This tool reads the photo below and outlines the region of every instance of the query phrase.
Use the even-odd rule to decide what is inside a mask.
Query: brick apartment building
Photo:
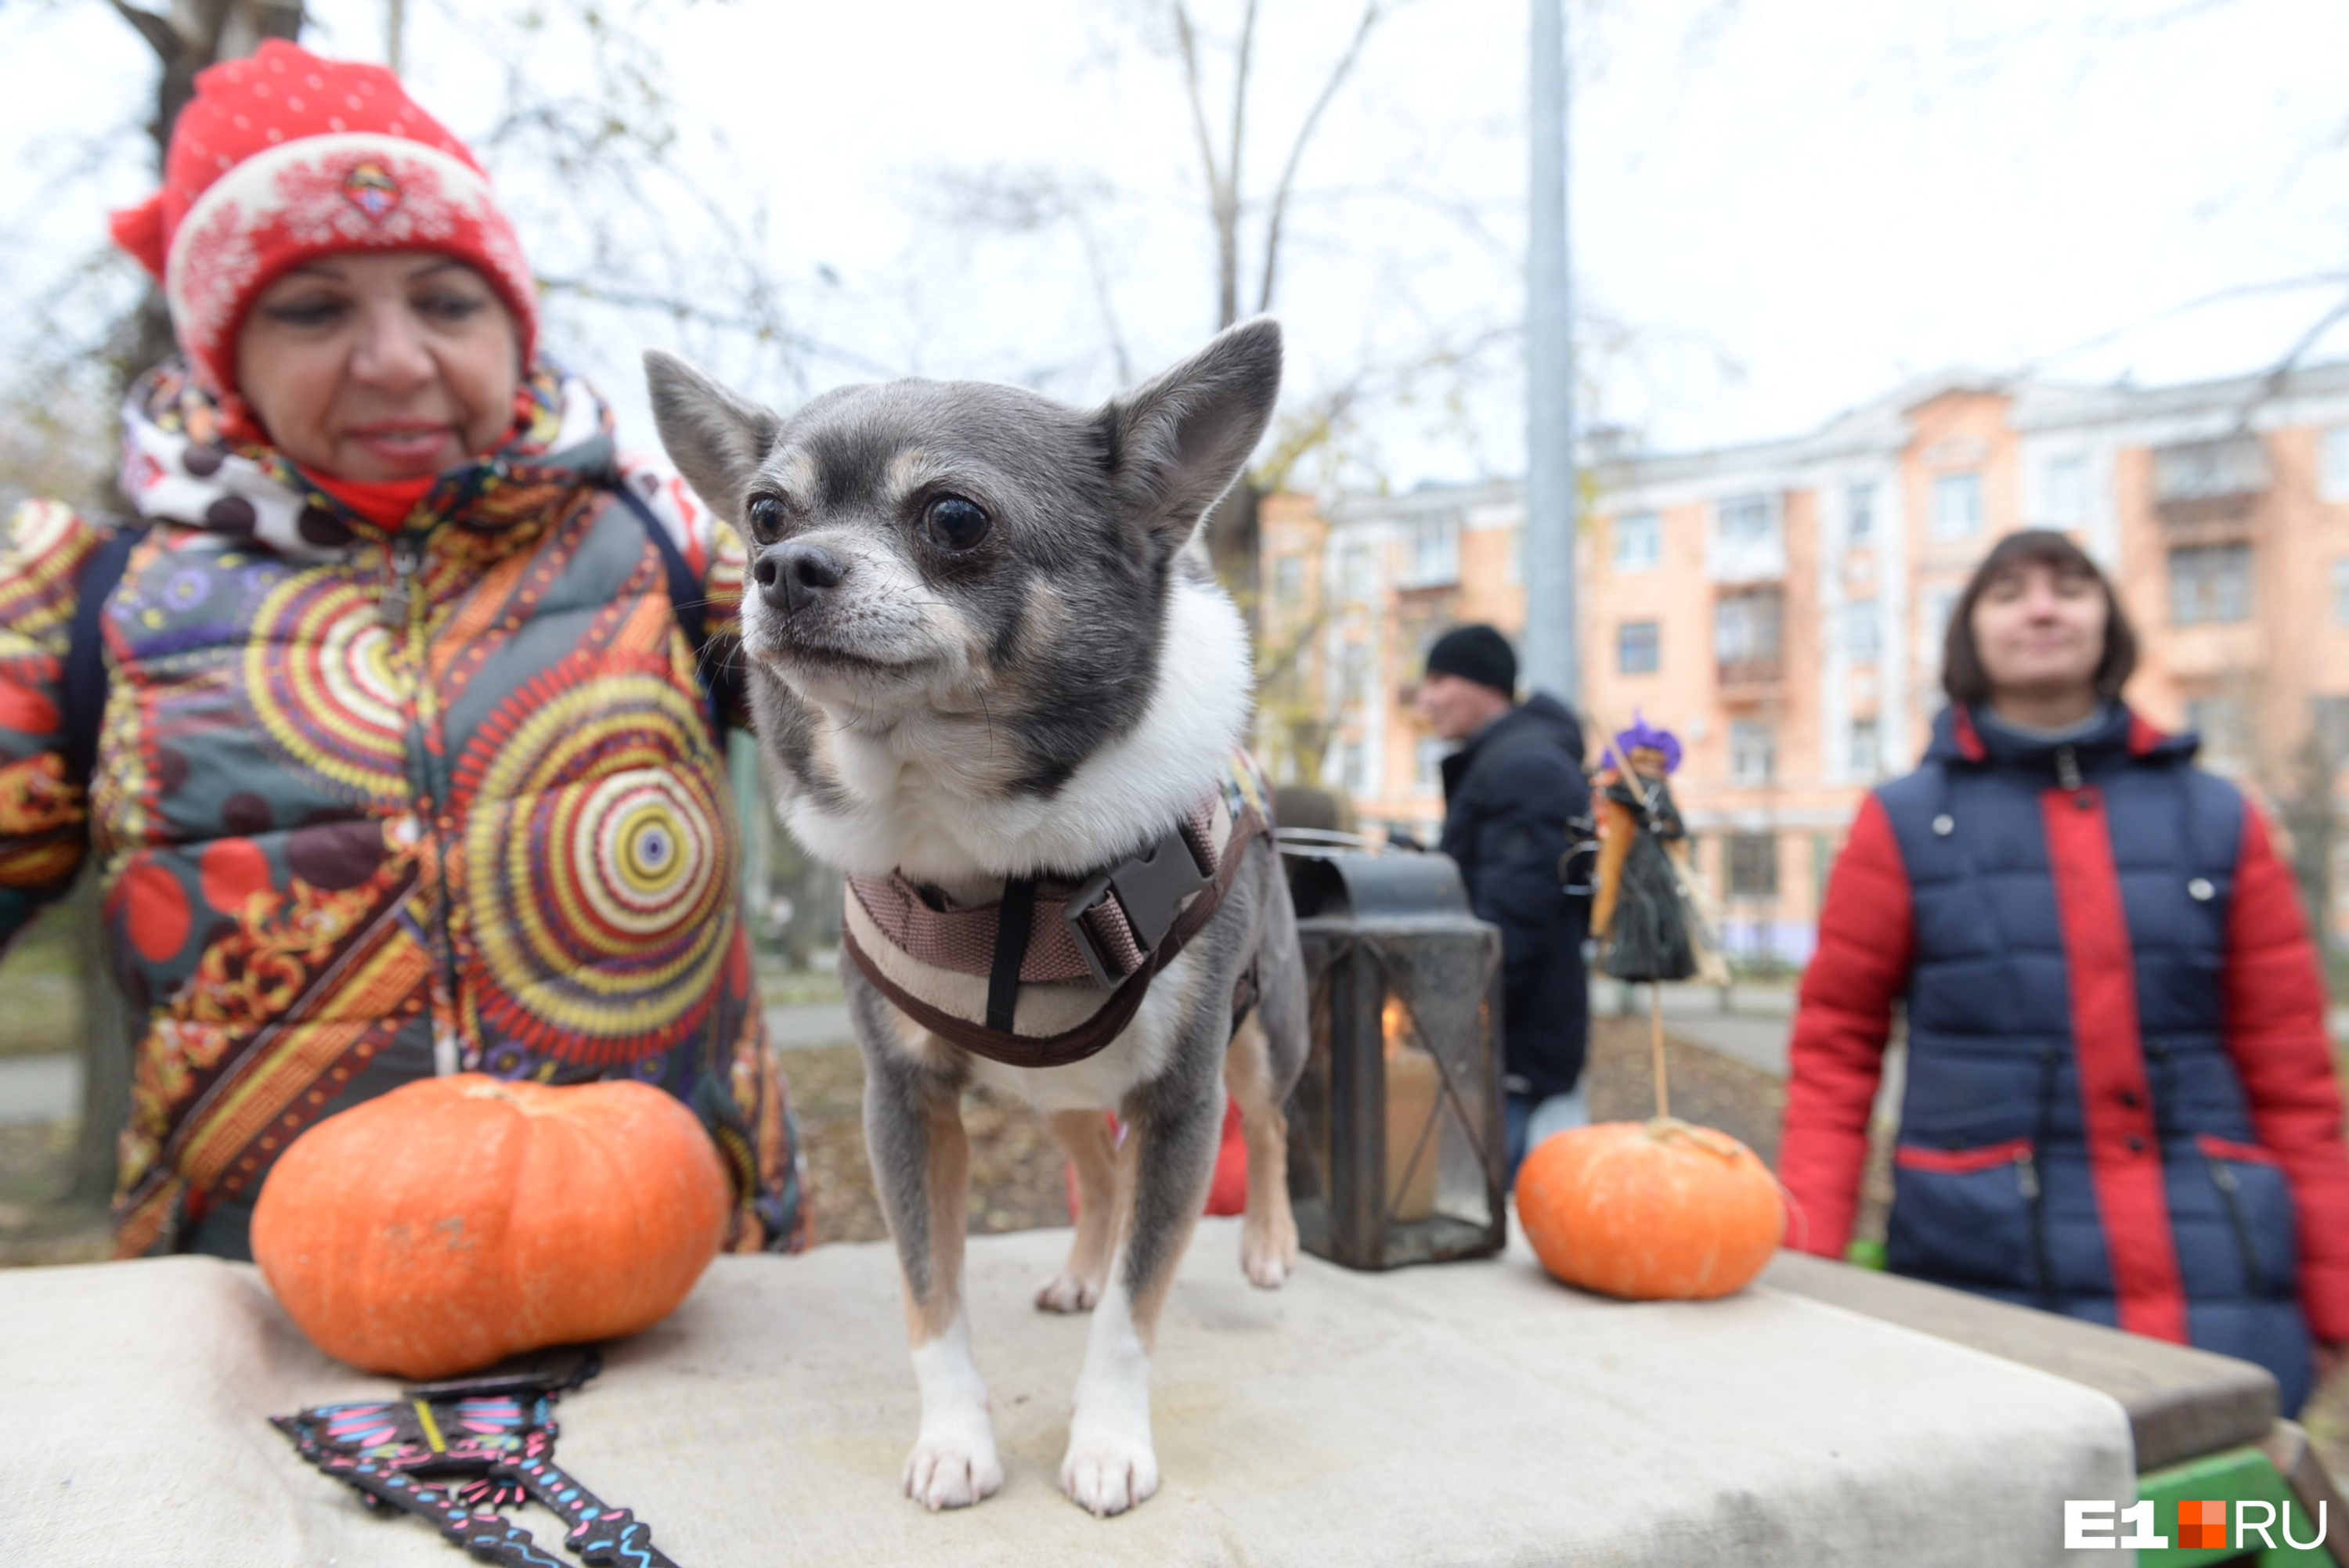
[[[2079,387],[1949,373],[1909,385],[1802,437],[1702,452],[1591,458],[1595,493],[1580,535],[1582,700],[1594,748],[1637,710],[1680,733],[1688,753],[1676,789],[1698,841],[1698,863],[1724,903],[1733,949],[1795,963],[1806,958],[1827,871],[1863,789],[1913,764],[1940,704],[1939,655],[1949,611],[1971,568],[1997,536],[2029,524],[2066,529],[2114,575],[2146,649],[2127,698],[2158,724],[2201,730],[2207,763],[2243,777],[2272,799],[2324,798],[2349,737],[2349,363],[2299,372],[2163,387]],[[1382,496],[1273,497],[1263,512],[1266,689],[1259,740],[1278,777],[1343,789],[1366,824],[1429,834],[1442,816],[1435,766],[1445,748],[1418,727],[1408,700],[1428,642],[1454,623],[1483,619],[1517,632],[1528,613],[1517,564],[1523,507],[1518,485],[1504,482]]]

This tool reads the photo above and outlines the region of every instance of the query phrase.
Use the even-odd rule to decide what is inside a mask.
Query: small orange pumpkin
[[[254,1256],[276,1299],[322,1351],[359,1367],[418,1379],[448,1376],[551,1345],[616,1338],[650,1326],[682,1302],[718,1250],[729,1218],[730,1186],[711,1140],[696,1117],[671,1095],[646,1084],[623,1080],[559,1088],[463,1074],[413,1082],[321,1121],[289,1145],[264,1182],[250,1227]]]
[[[1650,1121],[1598,1124],[1559,1133],[1538,1144],[1521,1163],[1515,1188],[1519,1219],[1540,1261],[1554,1276],[1578,1286],[1630,1299],[1710,1299],[1740,1291],[1764,1267],[1784,1236],[1785,1207],[1775,1179],[1749,1148],[1724,1133],[1661,1117]]]

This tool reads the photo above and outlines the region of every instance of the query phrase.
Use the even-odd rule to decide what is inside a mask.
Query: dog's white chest
[[[1161,1074],[1173,1054],[1196,977],[1196,958],[1185,952],[1155,978],[1132,1022],[1102,1049],[1083,1060],[1060,1067],[1037,1068],[1015,1068],[974,1055],[970,1057],[973,1081],[998,1091],[1021,1098],[1045,1114],[1065,1110],[1117,1109],[1131,1088]]]

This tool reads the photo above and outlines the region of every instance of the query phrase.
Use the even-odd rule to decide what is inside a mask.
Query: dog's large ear
[[[681,358],[656,349],[646,351],[644,361],[657,428],[670,459],[698,495],[719,514],[739,525],[747,484],[772,447],[782,423],[777,414],[729,390]]]
[[[1281,330],[1276,319],[1261,316],[1226,329],[1191,358],[1107,404],[1099,413],[1112,482],[1132,513],[1147,527],[1179,545],[1234,482],[1270,421],[1281,375]]]

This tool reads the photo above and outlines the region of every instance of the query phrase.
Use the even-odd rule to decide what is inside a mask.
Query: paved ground
[[[0,1056],[0,1127],[58,1122],[79,1114],[84,1065],[78,1055],[49,1053],[31,1056]],[[854,1043],[844,1005],[836,1002],[773,1006],[766,1012],[770,1033],[779,1049],[792,1050],[824,1048]]]
[[[855,1043],[844,1003],[834,1001],[770,1006],[764,1014],[770,1036],[776,1047],[781,1050],[812,1049]]]
[[[83,1062],[78,1055],[47,1055],[0,1057],[0,1127],[57,1122],[79,1114],[82,1090]]]
[[[1791,993],[1742,986],[1732,994],[1733,1012],[1723,1012],[1718,992],[1704,987],[1666,986],[1665,1013],[1671,1036],[1780,1078],[1785,1075]],[[83,1065],[77,1055],[0,1056],[0,1127],[62,1121],[79,1113]],[[829,1001],[773,1006],[765,1013],[771,1037],[781,1051],[806,1051],[854,1044],[844,1003]],[[1602,981],[1593,986],[1593,1011],[1602,1016],[1616,1016],[1621,986]],[[1645,1016],[1645,996],[1634,991],[1630,1016]]]
[[[1787,1038],[1791,1027],[1794,995],[1789,987],[1737,986],[1725,998],[1716,987],[1677,985],[1662,986],[1662,1008],[1669,1034],[1782,1078],[1787,1070]],[[1647,988],[1594,977],[1591,987],[1592,1011],[1597,1016],[1646,1017],[1649,1006]]]

